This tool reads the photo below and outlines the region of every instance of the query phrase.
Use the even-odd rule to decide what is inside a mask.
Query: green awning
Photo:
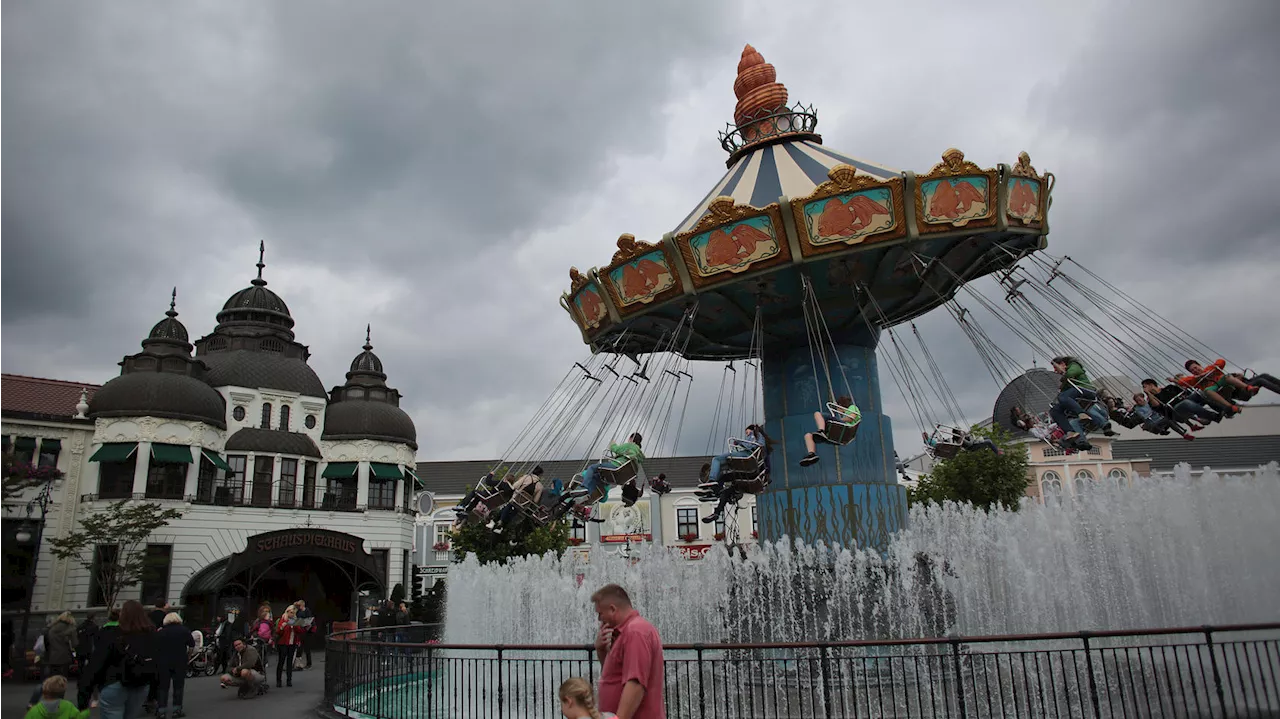
[[[60,439],[46,438],[41,440],[41,453],[56,453],[61,451],[61,443]]]
[[[379,479],[399,479],[403,478],[403,474],[399,466],[393,464],[374,462],[370,463],[372,477]]]
[[[230,465],[226,462],[220,454],[213,450],[203,449],[202,454],[217,468],[230,472],[234,471]]]
[[[89,461],[106,462],[122,462],[128,459],[137,450],[137,443],[128,442],[130,443],[105,443],[91,456]]]
[[[412,469],[406,468],[405,473],[414,480],[416,487],[425,487],[423,480],[417,476],[416,472]]]
[[[355,476],[357,471],[358,463],[354,462],[332,462],[327,465],[322,474],[322,478],[336,478],[334,479],[349,478]]]
[[[15,439],[14,446],[16,450],[34,450],[36,446],[36,439],[31,437],[22,437],[20,436]]]
[[[193,458],[189,446],[158,443],[154,443],[151,448],[152,458],[156,461],[162,463],[185,463],[189,464],[193,462]]]

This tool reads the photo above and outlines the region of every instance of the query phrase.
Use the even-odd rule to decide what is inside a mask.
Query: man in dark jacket
[[[244,636],[237,612],[231,611],[218,626],[214,628],[218,653],[216,661],[216,671],[226,672],[232,659],[233,644],[235,640]]]
[[[80,657],[81,673],[77,685],[77,706],[81,711],[89,709],[94,692],[101,688],[100,684],[95,683],[90,666],[93,662],[101,659],[100,655],[105,653],[105,647],[113,641],[118,634],[119,609],[114,609],[109,612],[107,620],[102,627],[96,630],[92,647],[89,653]]]
[[[184,717],[182,706],[189,650],[194,646],[194,638],[190,630],[183,625],[181,617],[175,613],[168,613],[155,638],[157,673],[157,695],[158,703],[156,713],[157,717],[165,717],[170,685],[173,693],[172,710],[168,713],[169,717]]]
[[[96,622],[96,614],[90,613],[79,626],[77,632],[77,643],[76,656],[82,670],[87,664],[92,653],[95,641],[100,629]]]

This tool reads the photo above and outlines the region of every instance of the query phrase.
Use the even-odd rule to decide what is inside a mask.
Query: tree
[[[114,608],[118,595],[124,588],[136,585],[147,568],[143,544],[154,531],[181,517],[181,512],[153,503],[133,503],[129,499],[110,504],[104,511],[92,514],[83,519],[79,530],[64,537],[50,540],[54,555],[60,559],[71,559],[93,573],[108,608]],[[114,555],[99,553],[99,547],[110,546],[116,549]]]
[[[993,426],[989,428],[973,428],[973,434],[991,438],[1004,453],[999,455],[983,449],[959,452],[954,458],[939,461],[927,476],[922,477],[917,486],[908,490],[909,503],[941,503],[945,501],[964,502],[986,510],[996,506],[1016,510],[1027,486],[1027,450],[1024,444],[1013,442],[1008,434]]]
[[[482,564],[494,562],[504,565],[509,558],[543,554],[554,551],[560,557],[568,546],[570,530],[568,521],[562,521],[543,526],[535,526],[529,522],[521,522],[514,526],[510,525],[500,534],[496,534],[485,525],[468,524],[452,532],[452,546],[455,561],[461,561],[470,553],[474,553]]]
[[[63,478],[63,473],[55,467],[36,466],[29,463],[17,462],[12,453],[4,453],[3,458],[3,500],[18,499],[25,491]]]

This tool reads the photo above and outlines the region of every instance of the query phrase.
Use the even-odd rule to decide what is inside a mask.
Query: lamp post
[[[26,580],[26,592],[18,640],[22,643],[17,656],[21,658],[15,663],[18,669],[26,669],[26,650],[29,645],[27,636],[36,580],[36,573],[47,510],[51,497],[53,479],[43,482],[37,495],[25,504],[26,517],[22,527],[15,534],[15,540],[22,545],[32,541],[31,524],[35,525],[32,555]],[[38,519],[33,520],[32,515],[37,508],[39,512]]]

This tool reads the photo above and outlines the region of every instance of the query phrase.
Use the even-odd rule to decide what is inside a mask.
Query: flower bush
[[[433,546],[433,550],[438,551],[447,551],[451,548],[449,542],[445,541],[436,542]]]
[[[713,537],[715,541],[723,541],[726,536],[726,532],[716,532]]]
[[[754,530],[751,533],[752,540],[753,539],[758,539],[758,531]]]
[[[680,539],[685,542],[692,542],[697,541],[699,537],[697,533],[687,533],[680,536]]]
[[[567,542],[572,546],[578,546],[584,543],[585,541],[584,539],[577,537],[571,537]]]

